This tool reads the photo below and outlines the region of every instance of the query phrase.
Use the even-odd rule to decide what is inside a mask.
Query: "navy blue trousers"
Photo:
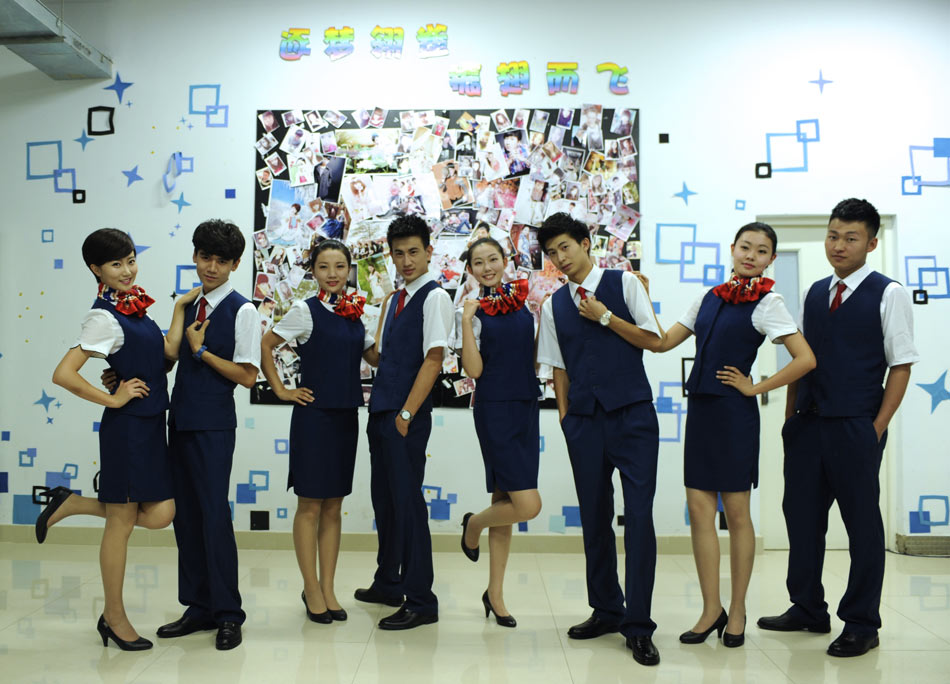
[[[579,503],[585,553],[588,597],[594,616],[609,623],[617,624],[623,636],[652,635],[656,627],[650,616],[656,564],[656,541],[652,513],[656,482],[658,450],[658,423],[652,402],[644,400],[606,413],[598,403],[592,416],[567,414],[561,424],[567,444]],[[621,591],[618,579],[616,541],[613,527],[614,505],[612,477],[615,469],[619,471],[624,503],[625,591]]]
[[[783,507],[789,538],[789,557],[787,585],[794,612],[808,621],[822,621],[828,618],[828,605],[824,599],[822,576],[829,508],[836,499],[849,539],[851,564],[847,588],[839,604],[837,615],[845,624],[845,631],[861,634],[875,634],[881,625],[879,610],[885,563],[885,535],[879,507],[879,471],[887,433],[879,442],[870,417],[824,418],[814,414],[802,413],[789,418],[782,430],[785,455],[784,469],[785,487]]]
[[[375,515],[378,539],[377,568],[372,587],[385,596],[393,597],[405,595],[405,607],[418,613],[429,615],[438,613],[438,600],[432,591],[433,575],[431,539],[428,524],[428,509],[422,492],[428,439],[431,431],[431,413],[417,414],[410,423],[407,436],[403,437],[395,428],[396,411],[370,413],[367,430],[371,462],[371,497]]]
[[[228,497],[230,477],[235,440],[235,430],[179,431],[169,426],[169,446],[175,489],[176,512],[173,525],[179,553],[179,600],[186,608],[185,615],[201,620],[210,619],[217,623],[232,622],[243,624],[245,617],[238,588],[238,558]]]

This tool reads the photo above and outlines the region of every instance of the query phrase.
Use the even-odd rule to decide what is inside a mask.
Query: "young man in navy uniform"
[[[783,505],[789,540],[787,586],[793,606],[780,616],[759,618],[758,627],[769,630],[830,633],[830,621],[821,581],[829,507],[836,499],[849,539],[851,566],[847,588],[836,613],[845,624],[842,634],[829,645],[828,654],[834,656],[859,656],[878,646],[879,610],[885,563],[885,533],[879,507],[879,471],[889,423],[900,404],[910,378],[911,365],[919,359],[913,340],[912,300],[901,285],[866,266],[867,255],[877,247],[880,215],[868,201],[851,198],[838,203],[831,215],[825,242],[826,255],[835,273],[813,284],[805,294],[801,328],[817,359],[817,368],[788,387],[784,432],[785,490]]]
[[[651,637],[656,627],[650,616],[656,561],[656,541],[652,515],[658,455],[658,425],[650,386],[642,364],[642,349],[658,349],[661,339],[648,295],[634,274],[594,267],[590,258],[590,233],[586,225],[562,212],[545,219],[537,235],[544,252],[570,281],[543,303],[538,345],[538,362],[552,366],[557,404],[575,480],[584,539],[589,603],[594,612],[589,619],[567,631],[570,638],[587,639],[620,630],[637,663],[657,665],[660,657]],[[620,471],[624,501],[625,591],[621,592],[617,572],[612,476],[615,468]]]
[[[203,630],[217,629],[216,648],[223,651],[241,643],[241,626],[245,618],[238,589],[238,561],[228,496],[235,439],[236,419],[233,391],[236,385],[253,386],[260,366],[260,322],[255,306],[232,288],[228,275],[237,269],[246,243],[237,225],[217,219],[200,223],[193,234],[193,259],[202,287],[201,296],[185,310],[185,327],[169,413],[169,452],[173,468],[176,510],[174,529],[179,552],[179,601],[187,608],[179,620],[158,628],[158,637],[177,637]]]
[[[427,506],[422,493],[428,437],[431,430],[431,390],[442,368],[444,350],[448,343],[455,313],[452,300],[427,271],[432,250],[429,227],[421,217],[412,215],[396,218],[389,226],[387,238],[395,267],[405,286],[391,295],[385,308],[382,330],[374,350],[367,350],[367,361],[378,366],[370,398],[367,430],[371,461],[371,494],[378,536],[377,570],[371,587],[355,591],[356,600],[402,607],[379,622],[381,630],[403,630],[438,621],[438,600],[432,591],[433,571]]]

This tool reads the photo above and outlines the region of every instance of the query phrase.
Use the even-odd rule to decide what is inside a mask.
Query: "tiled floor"
[[[510,559],[505,601],[518,620],[517,629],[505,629],[485,620],[479,599],[487,580],[487,562],[473,565],[460,554],[435,554],[436,590],[440,600],[440,623],[405,632],[383,632],[375,628],[376,621],[393,609],[358,603],[351,598],[354,589],[367,584],[374,568],[374,553],[343,553],[338,574],[338,594],[351,618],[345,623],[322,625],[307,622],[299,597],[301,583],[290,551],[240,551],[241,589],[247,614],[243,645],[228,653],[213,650],[213,631],[174,640],[155,640],[154,629],[181,614],[176,599],[176,554],[172,548],[130,548],[125,597],[130,618],[143,635],[156,641],[155,649],[127,654],[112,646],[103,649],[93,626],[103,607],[96,546],[0,544],[0,681],[5,682],[280,682],[374,682],[530,684],[630,682],[852,682],[945,683],[950,681],[950,560],[906,557],[888,554],[882,611],[881,647],[862,657],[842,660],[828,657],[823,651],[842,625],[834,618],[832,635],[768,633],[749,625],[745,647],[727,650],[713,638],[699,647],[679,644],[677,634],[691,627],[699,613],[699,590],[690,556],[660,556],[652,615],[659,626],[655,638],[663,662],[656,668],[636,665],[618,634],[580,642],[567,639],[565,630],[588,615],[581,555],[517,554]],[[758,556],[749,599],[750,620],[786,609],[784,582],[786,553],[770,552]],[[825,576],[826,594],[834,604],[843,592],[849,564],[846,552],[828,552]]]

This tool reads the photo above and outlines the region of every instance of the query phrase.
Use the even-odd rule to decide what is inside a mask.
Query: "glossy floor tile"
[[[779,682],[925,683],[950,681],[950,560],[888,555],[881,611],[881,646],[861,658],[831,659],[824,651],[843,625],[832,617],[832,635],[767,633],[754,627],[756,617],[780,613],[787,607],[784,583],[787,554],[778,551],[759,554],[748,597],[749,625],[745,647],[727,650],[715,637],[695,647],[680,644],[677,636],[694,625],[702,604],[691,556],[659,556],[653,602],[661,664],[653,669],[637,665],[617,633],[584,642],[567,639],[565,630],[588,616],[583,555],[516,553],[508,562],[505,603],[518,620],[517,629],[505,629],[486,619],[479,599],[487,581],[487,558],[475,566],[459,553],[436,553],[434,589],[440,600],[440,622],[403,633],[378,631],[376,622],[395,609],[355,602],[352,591],[370,582],[376,554],[348,552],[340,556],[336,593],[350,616],[346,622],[323,625],[307,622],[299,597],[301,584],[292,551],[240,551],[240,586],[247,615],[243,644],[230,652],[216,652],[213,632],[203,632],[175,640],[158,640],[153,633],[158,626],[179,617],[175,549],[135,547],[129,549],[125,593],[127,612],[141,634],[156,641],[154,649],[136,654],[102,647],[94,627],[103,605],[96,546],[0,544],[0,682],[145,682],[322,682],[373,683],[377,682],[531,684],[642,682],[764,683]],[[844,589],[849,568],[847,552],[828,552],[823,583],[833,610]],[[729,598],[728,558],[723,556],[721,590],[725,605]]]

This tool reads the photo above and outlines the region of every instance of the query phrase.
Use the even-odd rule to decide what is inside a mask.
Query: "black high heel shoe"
[[[461,547],[463,552],[469,560],[476,562],[479,557],[479,550],[478,546],[473,549],[469,548],[465,543],[465,537],[469,520],[475,514],[471,512],[467,512],[463,517],[462,525],[463,529],[461,537]]]
[[[722,635],[722,640],[723,646],[731,648],[742,646],[744,643],[744,637],[745,625],[747,622],[747,616],[744,620],[744,625],[743,632],[737,635],[732,634],[728,632],[724,632]]]
[[[147,650],[153,647],[153,643],[146,639],[140,637],[134,641],[125,641],[119,638],[112,630],[104,620],[104,615],[101,615],[97,624],[97,629],[102,639],[104,647],[107,647],[110,637],[120,649],[126,651],[138,651]]]
[[[717,631],[717,637],[722,638],[723,632],[728,621],[728,617],[725,609],[722,609],[720,616],[707,630],[700,632],[686,631],[679,636],[679,640],[683,643],[688,644],[699,644],[704,642],[712,631]]]
[[[74,492],[66,487],[58,486],[47,493],[49,499],[46,508],[41,512],[36,521],[35,526],[35,533],[37,542],[41,544],[45,541],[48,530],[48,520],[52,515],[65,501]]]
[[[333,622],[333,618],[330,611],[328,610],[321,613],[315,613],[311,612],[307,603],[305,593],[303,590],[301,596],[303,603],[304,603],[307,615],[310,621],[322,624],[329,624]]]
[[[496,613],[490,601],[486,590],[483,594],[482,601],[485,611],[486,618],[488,618],[489,614],[494,614],[496,623],[501,626],[512,628],[516,627],[517,623],[513,615],[501,616]]]

